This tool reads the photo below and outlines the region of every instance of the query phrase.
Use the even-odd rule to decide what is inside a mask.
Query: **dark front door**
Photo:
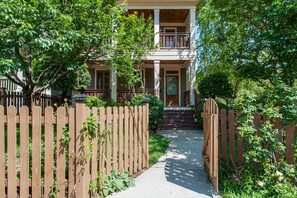
[[[178,80],[178,76],[167,76],[166,79],[166,106],[179,106],[179,95]]]

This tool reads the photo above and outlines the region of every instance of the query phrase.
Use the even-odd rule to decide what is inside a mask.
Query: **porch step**
[[[187,130],[195,130],[199,129],[198,123],[194,122],[193,114],[192,110],[181,110],[175,109],[177,110],[165,110],[163,118],[159,124],[158,129],[161,130],[182,130],[180,129]]]

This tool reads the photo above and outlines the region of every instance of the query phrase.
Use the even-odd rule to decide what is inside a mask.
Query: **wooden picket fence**
[[[15,106],[18,113],[20,108],[20,107],[24,105],[24,97],[23,92],[8,91],[4,88],[0,88],[0,105],[1,105],[5,108],[5,112],[6,112],[8,107],[11,106]],[[35,105],[43,107],[42,108],[42,114],[44,114],[44,109],[49,106],[55,107],[53,106],[57,105],[55,106],[61,106],[63,103],[63,99],[59,97],[45,94],[41,94],[40,98],[34,98],[34,101]]]
[[[93,108],[91,110],[81,103],[77,103],[75,108],[67,109],[59,107],[55,113],[52,107],[46,107],[44,116],[43,117],[41,107],[36,106],[32,108],[32,113],[30,117],[29,113],[29,109],[24,106],[20,108],[19,115],[14,106],[8,107],[6,115],[4,112],[4,107],[0,105],[0,195],[4,197],[47,197],[57,189],[56,193],[57,197],[90,197],[89,186],[90,182],[95,182],[100,174],[108,175],[112,169],[121,173],[125,171],[132,175],[148,167],[148,104],[136,107],[121,107]],[[90,140],[83,135],[90,125],[86,125],[88,119],[92,114],[95,126],[99,125],[94,135]],[[68,141],[66,137],[70,137]]]
[[[229,110],[228,113],[225,109],[221,109],[219,116],[220,123],[219,130],[219,140],[221,147],[219,151],[220,158],[230,162],[231,163],[236,166],[240,166],[244,164],[244,157],[243,155],[244,151],[243,147],[243,143],[238,133],[236,119],[240,114],[233,110]],[[285,128],[281,125],[281,121],[280,119],[275,123],[275,128],[280,130],[284,128],[284,132],[280,133],[279,140],[281,142],[285,145],[286,149],[286,160],[288,164],[295,165],[294,148],[294,136],[297,132],[297,127],[293,125],[286,127]],[[254,125],[257,129],[261,122],[263,122],[263,118],[258,114],[254,114]],[[261,135],[259,129],[257,135]],[[282,156],[278,155],[276,156],[279,158]]]
[[[219,111],[218,106],[213,99],[209,99],[205,102],[202,115],[204,123],[204,143],[202,151],[202,154],[204,161],[205,168],[208,173],[210,180],[214,186],[217,192],[219,188],[219,173],[219,161],[223,160],[233,167],[238,167],[244,165],[244,144],[238,133],[237,123],[236,118],[241,114],[232,110],[227,111],[223,109]],[[279,141],[285,145],[286,156],[285,157],[287,164],[295,166],[296,161],[294,153],[294,138],[297,134],[297,126],[292,125],[285,127],[281,126],[281,121],[279,118],[273,126],[277,129],[284,129],[284,132],[279,134]],[[259,125],[265,120],[258,114],[254,114],[254,125],[258,130],[256,136],[257,135],[261,136],[260,130],[258,129]],[[282,157],[279,153],[275,158],[279,159]]]

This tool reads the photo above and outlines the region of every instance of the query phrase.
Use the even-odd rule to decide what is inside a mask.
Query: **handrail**
[[[190,48],[190,33],[180,32],[175,33],[161,32],[160,35],[160,48]]]

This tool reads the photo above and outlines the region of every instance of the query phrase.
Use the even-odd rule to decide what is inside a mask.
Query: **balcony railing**
[[[179,48],[177,49],[184,48],[190,48],[190,33],[160,33],[160,48]]]
[[[83,94],[84,94],[88,96],[95,96],[101,99],[107,100],[110,99],[111,90],[107,89],[106,90],[100,89],[87,89],[85,90],[81,90],[77,92]]]
[[[101,99],[102,99],[106,100],[111,99],[111,90],[107,89],[108,90],[98,89],[87,89],[85,90],[81,90],[77,92],[80,93],[85,94],[88,96],[95,96]],[[117,101],[121,103],[125,102],[126,101],[130,101],[134,95],[132,91],[133,90],[125,89],[118,89],[117,92]],[[154,91],[153,89],[136,89],[135,92],[136,95],[144,93],[148,93],[153,95]]]

